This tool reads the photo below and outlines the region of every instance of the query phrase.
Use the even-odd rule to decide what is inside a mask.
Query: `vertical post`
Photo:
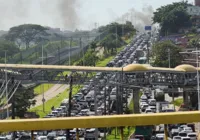
[[[15,94],[13,94],[12,101],[12,118],[14,121],[15,117]],[[15,131],[13,131],[12,139],[15,140]],[[14,83],[14,77],[12,77],[11,80],[12,86]]]
[[[77,127],[76,132],[76,140],[79,140],[79,129]]]
[[[58,65],[60,65],[60,47],[58,45]]]
[[[82,45],[82,39],[80,37],[80,46],[82,54],[83,60],[83,66],[85,65],[85,61],[84,58],[85,60],[84,55],[84,51]]]
[[[22,51],[20,51],[20,59],[22,65]]]
[[[45,112],[45,103],[44,90],[44,84],[40,85],[42,86],[42,94],[43,92],[42,96],[43,98],[42,97],[43,107],[43,112]],[[44,47],[42,42],[42,65],[44,65]],[[42,80],[44,80],[44,72],[42,70]]]
[[[48,57],[47,52],[45,52],[46,58],[46,66],[48,63]]]
[[[120,131],[121,140],[125,140],[124,139],[123,126],[122,128],[121,126]]]
[[[6,94],[7,104],[7,118],[9,118],[9,114],[8,101],[8,83],[7,74],[7,70],[5,67],[5,75],[6,87],[5,86],[6,90]],[[7,63],[7,49],[5,52],[5,66]]]
[[[72,105],[71,101],[72,97],[72,93],[73,83],[73,77],[71,73],[70,78],[70,80],[69,87],[70,85],[69,90],[70,88],[69,93],[69,103],[68,107],[69,105],[68,109],[68,113],[66,113],[66,118],[67,116],[70,117],[71,115],[71,111]],[[68,128],[66,131],[66,138],[67,140],[70,139],[70,131]]]
[[[168,140],[168,136],[167,125],[165,123],[164,128],[165,140]]]
[[[199,78],[199,72],[197,68],[197,86],[198,100],[198,110],[200,110],[200,90],[199,83],[200,85]],[[198,49],[196,46],[196,55],[197,67],[199,67],[199,55],[198,52],[199,54]],[[200,123],[198,123],[198,133],[200,133]]]
[[[94,89],[95,87],[94,93],[94,97],[95,111],[95,116],[97,116],[97,95],[96,91],[98,90],[96,86],[96,78],[95,80],[95,84]],[[98,140],[98,128],[95,128],[95,140]]]
[[[104,98],[104,115],[106,115],[107,110],[106,97],[107,89],[105,85]],[[104,128],[104,139],[106,139],[106,129],[108,128]]]
[[[35,140],[34,137],[34,131],[31,131],[31,140]]]
[[[133,91],[133,99],[134,103],[133,101],[134,105],[134,113],[139,113],[139,92],[138,88],[134,88]],[[135,91],[134,92],[134,90],[135,90]]]
[[[72,42],[72,38],[71,36],[69,47],[69,65],[71,65],[71,50]]]
[[[168,57],[169,65],[169,69],[171,66],[171,57],[170,52],[170,48],[168,48]]]
[[[117,48],[117,42],[118,36],[117,31],[118,33],[117,28],[117,24],[116,27],[116,50]]]

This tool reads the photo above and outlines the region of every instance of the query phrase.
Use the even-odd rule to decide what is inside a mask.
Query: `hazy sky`
[[[130,9],[137,12],[135,16],[131,18],[131,16],[126,16],[126,18],[134,20],[135,17],[138,16],[138,21],[140,16],[145,23],[146,24],[145,18],[151,15],[150,11],[154,10],[162,5],[165,5],[174,2],[181,1],[179,0],[0,0],[0,18],[1,16],[0,25],[0,30],[7,30],[11,27],[17,25],[27,23],[33,23],[45,25],[53,27],[58,27],[68,29],[73,29],[77,28],[86,29],[90,29],[95,27],[95,22],[101,25],[106,24],[113,21],[121,16],[126,13],[130,13]],[[189,0],[189,2],[193,2],[193,0]]]

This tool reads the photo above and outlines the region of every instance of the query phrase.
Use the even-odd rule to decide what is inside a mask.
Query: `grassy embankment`
[[[40,117],[44,117],[45,116],[49,113],[51,112],[51,107],[54,106],[56,108],[60,106],[60,104],[63,100],[68,98],[69,96],[69,87],[68,89],[61,93],[55,97],[51,99],[46,102],[45,103],[45,112],[41,111],[43,110],[43,105],[38,106],[34,108],[33,108],[30,110],[28,111],[36,112],[37,112],[37,113]],[[76,86],[78,85],[74,86],[73,85],[73,90],[72,94],[74,95],[75,94],[80,90],[81,86]]]

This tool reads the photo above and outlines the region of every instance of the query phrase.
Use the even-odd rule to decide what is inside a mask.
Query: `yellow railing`
[[[190,112],[181,112],[167,113],[145,114],[120,115],[104,116],[79,117],[54,118],[42,119],[31,119],[9,120],[1,120],[0,123],[0,132],[8,131],[27,130],[47,130],[58,129],[79,128],[91,128],[110,127],[131,126],[140,126],[151,125],[164,124],[168,124],[187,123],[200,122],[200,111],[192,111]]]

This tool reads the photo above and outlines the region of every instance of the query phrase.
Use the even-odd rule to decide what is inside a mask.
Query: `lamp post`
[[[9,113],[8,100],[8,83],[7,74],[7,70],[5,67],[5,74],[6,88],[5,86],[6,90],[6,94],[7,104],[7,118],[9,118]],[[7,50],[5,50],[5,66],[7,63]]]
[[[198,68],[197,71],[197,86],[198,100],[198,110],[200,110],[200,97],[199,84],[199,73]],[[191,51],[194,53],[196,53],[196,58],[197,68],[199,67],[199,54],[200,52],[196,46],[196,51]],[[200,123],[198,123],[198,134],[200,131]]]

